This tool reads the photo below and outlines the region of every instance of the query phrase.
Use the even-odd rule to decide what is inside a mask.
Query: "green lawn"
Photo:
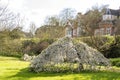
[[[120,72],[106,72],[108,71],[104,72],[88,72],[72,73],[66,73],[68,72],[64,73],[44,73],[46,72],[36,73],[30,72],[28,68],[29,64],[29,62],[21,61],[20,59],[11,57],[6,57],[0,56],[0,80],[120,80]],[[118,70],[120,70],[119,68]]]

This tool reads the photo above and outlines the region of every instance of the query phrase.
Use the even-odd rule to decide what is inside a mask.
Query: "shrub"
[[[0,55],[7,56],[16,56],[20,57],[22,54],[21,46],[22,48],[21,44],[21,40],[20,39],[16,39],[12,40],[8,39],[6,41],[5,39],[3,43],[1,43],[0,48]]]
[[[34,55],[32,54],[34,54],[32,50],[36,44],[36,43],[31,40],[26,40],[22,42],[22,50],[24,54]]]
[[[120,36],[112,37],[114,36],[95,36],[97,37],[93,37],[92,39],[89,37],[83,37],[79,39],[86,43],[90,46],[97,49],[98,50],[102,53],[103,53],[104,56],[108,58],[115,58],[120,57]]]
[[[101,52],[106,56],[104,57],[111,58],[119,58],[120,56],[120,36],[116,36],[113,42],[109,44],[107,48],[104,48],[104,46],[102,51]]]
[[[42,40],[35,45],[32,50],[34,54],[38,54],[37,55],[41,53],[42,51],[43,50],[49,46],[51,44],[57,40],[55,39],[44,39]]]
[[[98,48],[98,50],[102,50],[104,46],[111,44],[114,40],[114,37],[110,36],[94,36],[92,37],[84,37],[80,38],[80,40],[86,43],[90,46],[94,48]]]
[[[115,66],[120,67],[120,58],[112,58],[114,59],[110,59],[110,60],[112,64],[112,66]]]
[[[24,54],[33,55],[37,55],[41,53],[41,51],[45,49],[46,48],[56,40],[54,39],[43,39],[38,42],[34,42],[36,41],[32,39],[31,40],[27,40],[23,41],[23,45],[22,49],[23,47],[23,52]]]
[[[115,65],[118,67],[120,67],[120,61]]]
[[[44,41],[42,42],[37,43],[32,49],[32,52],[37,55],[41,53],[42,51],[43,50],[49,46],[50,44],[47,42]]]
[[[55,39],[44,39],[39,42],[49,42],[47,43],[51,44],[57,40]]]

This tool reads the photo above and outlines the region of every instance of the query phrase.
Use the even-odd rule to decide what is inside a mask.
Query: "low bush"
[[[5,39],[7,40],[3,40],[5,41],[1,43],[0,46],[0,55],[5,56],[21,56],[22,54],[21,44],[21,40],[19,39],[9,40],[11,39]]]
[[[23,51],[24,54],[33,55],[37,55],[41,53],[41,51],[45,49],[46,48],[56,40],[54,39],[43,39],[38,42],[36,42],[31,39],[32,40],[27,40],[23,41],[23,47],[22,45]]]
[[[42,51],[43,50],[49,46],[51,44],[57,40],[55,39],[44,39],[42,40],[35,45],[32,49],[33,53],[36,55],[40,54]]]
[[[114,36],[114,41],[107,46],[106,49],[104,46],[103,49],[101,52],[106,56],[104,57],[111,58],[119,58],[120,56],[120,36],[116,36],[115,38]]]
[[[120,67],[120,58],[114,58],[110,59],[112,66],[115,66]]]
[[[114,41],[114,37],[112,36],[93,36],[91,37],[81,37],[80,40],[86,43],[90,46],[94,48],[98,48],[96,49],[101,50],[104,48],[102,47],[108,47],[106,46],[110,44]]]
[[[43,50],[49,46],[50,44],[48,42],[44,41],[42,42],[37,43],[32,49],[31,49],[34,54],[37,55],[41,53],[42,51]]]
[[[32,48],[37,44],[31,40],[24,40],[22,43],[22,52],[25,54],[33,55],[33,53]]]
[[[115,58],[120,57],[120,36],[115,36],[117,37],[111,36],[96,36],[92,37],[84,37],[80,38],[80,40],[86,43],[90,46],[97,49],[98,50],[102,53],[103,53],[104,56],[108,58]]]

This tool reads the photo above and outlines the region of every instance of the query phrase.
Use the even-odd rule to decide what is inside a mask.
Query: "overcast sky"
[[[1,1],[4,5],[5,4],[9,3],[9,6],[8,7],[15,12],[20,12],[20,13],[28,18],[28,22],[31,22],[29,21],[35,22],[37,26],[38,26],[42,25],[46,16],[51,15],[56,15],[62,10],[65,8],[75,8],[77,12],[83,12],[83,13],[89,9],[93,6],[97,4],[98,6],[108,4],[109,6],[109,8],[116,9],[118,9],[120,5],[120,0],[3,0]]]

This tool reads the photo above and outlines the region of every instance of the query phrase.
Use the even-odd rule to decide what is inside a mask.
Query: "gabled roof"
[[[120,9],[116,10],[112,9],[106,9],[105,15],[106,14],[111,15],[120,16]]]
[[[71,22],[69,21],[68,20],[65,26],[66,27],[73,28]]]

